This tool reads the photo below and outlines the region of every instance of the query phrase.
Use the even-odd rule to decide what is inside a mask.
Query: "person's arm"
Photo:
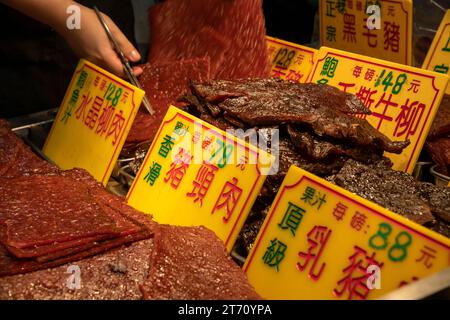
[[[3,3],[41,22],[50,26],[63,36],[72,48],[80,57],[85,58],[102,67],[120,76],[124,76],[123,68],[120,60],[113,48],[100,22],[93,9],[84,6],[74,1],[68,0],[0,0]],[[133,62],[139,61],[140,57],[139,53],[115,24],[107,15],[102,14],[110,30],[128,59]],[[70,15],[67,11],[67,8],[72,5],[77,5],[80,9],[80,29],[74,29],[70,30],[67,26],[67,20]],[[142,73],[142,69],[138,67],[133,68],[135,75]]]

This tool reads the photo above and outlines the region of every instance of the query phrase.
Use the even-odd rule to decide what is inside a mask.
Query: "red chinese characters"
[[[375,251],[369,256],[366,250],[354,245],[354,253],[349,258],[349,265],[343,269],[344,277],[337,282],[337,287],[333,291],[338,298],[345,297],[349,300],[357,299],[366,300],[371,290],[367,287],[367,281],[371,274],[367,271],[370,266],[377,266],[381,269],[384,264],[375,260]]]
[[[421,263],[428,269],[432,267],[433,266],[433,262],[436,257],[436,255],[437,251],[434,249],[430,247],[425,245],[421,250],[421,252],[420,256],[414,261]]]
[[[356,41],[356,19],[355,15],[346,13],[344,13],[343,16],[343,40],[350,43],[355,43]]]
[[[117,106],[114,106],[112,101],[108,100],[99,96],[92,97],[90,91],[86,94],[83,94],[81,101],[75,112],[75,118],[80,121],[97,135],[106,139],[111,139],[112,145],[115,145],[119,140],[122,135],[126,123],[126,119],[124,116],[124,111]],[[97,77],[94,81],[94,86],[102,87],[103,83]]]
[[[381,126],[384,121],[388,121],[389,122],[393,120],[393,117],[389,115],[388,111],[392,108],[397,108],[399,104],[393,101],[392,100],[393,96],[394,95],[390,94],[383,93],[381,97],[376,104],[373,111],[372,112],[372,116],[379,118],[379,121],[376,127],[379,130]]]
[[[81,119],[84,123],[85,116],[85,112],[86,108],[91,102],[93,98],[91,97],[89,91],[87,95],[83,95],[81,100],[82,100],[75,112],[76,119]]]
[[[97,122],[100,110],[104,100],[100,97],[96,96],[88,113],[85,119],[85,124],[89,129],[93,129],[95,125]]]
[[[344,217],[348,208],[348,207],[340,202],[339,201],[336,205],[336,206],[333,211],[333,216],[337,219],[335,220],[341,221]]]
[[[123,110],[118,110],[120,111],[115,113],[107,134],[106,137],[107,138],[111,136],[113,137],[112,143],[114,146],[117,142],[124,128],[125,123],[125,119],[123,116]]]
[[[242,189],[237,186],[239,180],[234,176],[231,181],[227,181],[222,189],[220,194],[213,208],[211,213],[213,214],[217,211],[221,210],[225,210],[225,214],[223,220],[225,223],[228,222],[232,215],[242,194]]]
[[[426,105],[417,101],[410,102],[408,98],[405,103],[401,107],[401,111],[395,119],[396,125],[393,135],[400,138],[404,136],[406,140],[411,136],[413,136],[417,131],[419,124],[420,123],[425,110]]]
[[[175,156],[175,158],[165,176],[164,181],[166,183],[170,181],[170,186],[176,190],[179,186],[190,164],[192,157],[189,152],[184,150],[184,148],[179,148],[178,152]]]
[[[298,255],[300,262],[297,263],[297,270],[302,271],[309,267],[309,271],[308,274],[310,278],[314,280],[318,280],[322,274],[327,263],[321,263],[318,270],[315,269],[318,267],[320,258],[332,232],[328,227],[324,226],[314,226],[307,235],[308,243],[309,246],[307,252],[299,252]]]
[[[365,18],[364,21],[363,26],[365,30],[365,31],[361,34],[367,38],[367,42],[368,46],[372,48],[376,48],[378,44],[378,41],[377,36],[374,32],[374,31],[367,28],[367,18]]]
[[[111,106],[104,106],[103,109],[98,121],[97,126],[95,132],[101,136],[105,133],[106,133],[109,127],[114,114],[115,109]]]
[[[399,52],[400,32],[400,26],[394,22],[390,22],[386,21],[384,23],[384,48],[385,50],[389,50],[393,52]]]
[[[357,211],[352,217],[350,224],[352,228],[358,231],[361,231],[365,224],[367,219],[367,217],[366,215],[362,213]]]
[[[207,162],[203,160],[203,163],[199,169],[196,176],[195,180],[193,182],[193,190],[185,195],[194,198],[194,203],[198,203],[201,208],[203,205],[203,201],[213,181],[216,172],[218,171],[218,167]]]

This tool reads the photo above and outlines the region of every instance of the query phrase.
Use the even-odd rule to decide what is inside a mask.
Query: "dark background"
[[[14,10],[0,3],[0,118],[7,118],[59,107],[78,60],[61,36],[49,27],[33,20]],[[264,0],[263,8],[266,19],[267,34],[282,39],[301,44],[310,43],[314,21],[314,17],[317,7],[317,0]],[[127,36],[130,41],[134,42],[134,15],[131,0],[96,0],[94,1],[79,1],[80,3],[91,7],[96,4],[99,9],[109,15],[112,19]]]

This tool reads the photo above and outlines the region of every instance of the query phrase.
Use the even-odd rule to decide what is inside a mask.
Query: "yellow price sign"
[[[427,136],[430,128],[447,86],[448,76],[425,70],[329,48],[323,47],[318,51],[317,60],[309,79],[310,82],[332,85],[342,90],[356,95],[373,114],[364,117],[370,124],[392,140],[410,140],[410,145],[400,154],[385,153],[393,162],[393,168],[397,170],[412,173]]]
[[[271,70],[271,76],[274,77],[301,83],[305,83],[314,65],[314,58],[317,50],[312,48],[307,47],[275,38],[266,36],[270,60],[272,65]]]
[[[230,251],[243,224],[272,166],[273,158],[267,153],[249,144],[229,133],[223,131],[171,105],[133,183],[127,196],[128,203],[135,208],[146,213],[151,213],[157,222],[184,226],[203,225],[214,231]]]
[[[447,268],[450,264],[450,239],[427,229],[305,171],[292,165],[283,182],[246,261],[244,268],[250,282],[262,297],[268,299],[374,299],[402,286]]]
[[[144,91],[138,88],[85,60],[80,60],[65,95],[43,149],[44,154],[57,164],[62,169],[83,168],[93,175],[95,179],[105,185],[108,181],[144,95]]]
[[[450,60],[450,10],[447,10],[431,45],[422,67],[422,68],[445,74],[449,74]],[[450,85],[448,85],[446,91],[447,94],[450,94]]]
[[[320,26],[320,37],[321,45],[383,59],[403,64],[411,65],[412,59],[412,35],[413,13],[412,0],[354,0],[350,1],[328,0],[319,0]]]

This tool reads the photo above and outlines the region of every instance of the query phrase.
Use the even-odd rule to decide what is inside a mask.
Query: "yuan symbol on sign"
[[[425,245],[423,249],[421,249],[421,254],[422,254],[419,258],[414,261],[418,262],[422,262],[425,266],[428,269],[432,267],[433,266],[433,262],[432,262],[436,257],[436,250],[432,248]]]

